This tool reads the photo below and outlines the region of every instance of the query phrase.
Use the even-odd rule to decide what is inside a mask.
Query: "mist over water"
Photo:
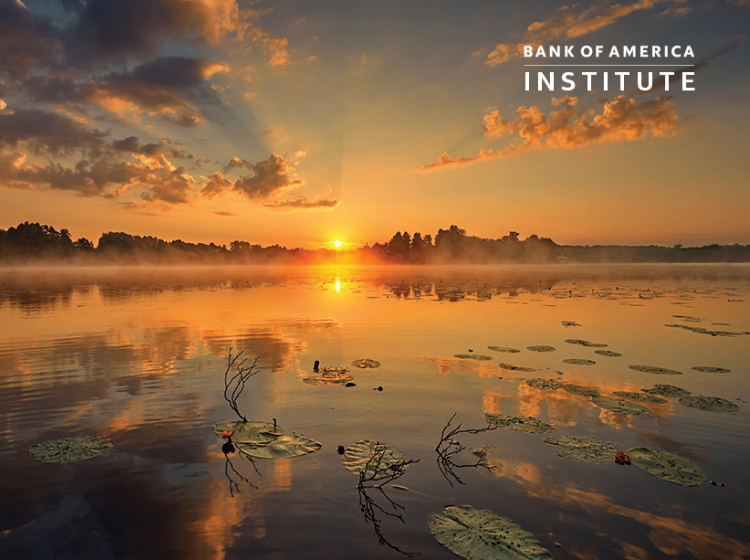
[[[468,504],[510,518],[535,536],[557,558],[741,558],[750,556],[750,519],[747,514],[750,333],[750,265],[555,265],[551,266],[301,267],[31,267],[0,270],[0,557],[123,558],[399,558],[399,552],[379,542],[377,531],[361,513],[356,476],[342,467],[337,448],[365,439],[383,441],[418,462],[396,482],[411,491],[386,488],[387,496],[400,505],[404,523],[381,514],[379,530],[392,545],[425,558],[456,558],[431,537],[427,521],[449,504]],[[238,455],[224,456],[212,426],[234,418],[222,395],[228,348],[259,358],[260,370],[239,400],[249,419],[271,421],[322,443],[320,451],[291,459],[255,460],[255,467]],[[702,485],[684,489],[629,465],[582,463],[557,457],[557,448],[542,441],[550,435],[594,436],[621,448],[646,447],[675,453],[698,464],[708,476]],[[562,390],[542,390],[525,382],[532,377],[595,388],[605,397],[670,383],[698,395],[721,397],[740,406],[736,413],[716,413],[687,407],[670,397],[665,404],[642,403],[651,413],[635,417],[595,406],[589,397]],[[461,468],[453,486],[440,474],[434,449],[452,414],[464,427],[481,428],[488,413],[533,417],[556,428],[553,434],[522,433],[500,429],[462,437],[464,463],[473,463],[472,451],[487,446],[488,469]],[[93,459],[64,466],[32,461],[27,449],[37,442],[91,434],[111,439],[115,446]],[[379,369],[351,369],[355,387],[304,384],[316,359],[324,366],[345,366],[364,357],[381,362]],[[630,364],[666,368],[681,374],[661,375],[630,369]],[[568,340],[584,340],[623,355],[610,357]],[[728,369],[729,373],[709,373],[692,369],[703,365]],[[556,349],[550,353],[527,350],[541,344]],[[455,355],[489,355],[489,360],[459,358]],[[517,349],[518,353],[500,353],[487,346]]]

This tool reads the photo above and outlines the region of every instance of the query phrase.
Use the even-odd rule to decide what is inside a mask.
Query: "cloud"
[[[705,57],[701,57],[694,65],[676,70],[674,71],[675,75],[670,77],[670,83],[679,83],[682,75],[686,72],[697,72],[712,65],[717,58],[723,55],[737,50],[747,39],[743,36],[738,36],[728,44],[709,55]],[[665,85],[665,78],[660,75],[654,78],[653,86],[646,91],[640,90],[636,93],[640,95],[646,95],[652,92],[664,89]]]
[[[513,43],[498,44],[490,53],[485,61],[486,65],[494,67],[509,61],[518,56],[523,56],[523,45],[530,45],[535,48],[547,42],[564,36],[568,39],[573,39],[593,32],[613,24],[618,20],[636,11],[652,9],[657,4],[672,1],[679,3],[681,0],[639,0],[631,4],[624,5],[618,4],[610,5],[603,3],[584,9],[578,4],[562,6],[553,12],[547,20],[530,24],[521,42]],[[662,16],[670,15],[681,16],[686,14],[690,10],[683,8],[675,8],[662,12]]]
[[[47,19],[38,17],[28,10],[24,4],[17,0],[0,0],[0,73],[17,79],[25,75],[30,69],[40,65],[45,66],[51,66],[61,50],[58,41],[58,31]]]
[[[593,144],[628,142],[647,138],[670,137],[678,133],[677,126],[678,118],[677,109],[667,96],[641,103],[622,95],[609,102],[605,102],[600,115],[591,110],[577,109],[578,98],[570,96],[552,99],[552,105],[559,108],[546,115],[537,107],[518,107],[515,120],[507,121],[496,110],[484,115],[483,136],[490,138],[500,138],[506,135],[516,135],[517,139],[507,147],[498,151],[481,150],[477,156],[454,159],[444,152],[437,161],[421,167],[414,171],[423,173],[443,168],[457,167],[493,159],[499,159],[518,152],[542,149],[571,149]]]
[[[91,0],[85,3],[65,2],[68,11],[78,16],[75,24],[67,31],[66,48],[68,59],[77,64],[83,61],[115,61],[133,57],[145,57],[158,51],[166,40],[195,41],[215,45],[228,35],[241,29],[238,6],[235,0]]]
[[[326,208],[335,208],[340,204],[340,200],[334,199],[328,199],[310,200],[303,198],[299,198],[281,202],[269,203],[263,205],[270,208],[294,210],[296,209],[300,210]]]
[[[79,150],[97,156],[106,145],[105,134],[97,130],[88,129],[80,123],[63,114],[46,112],[35,109],[17,109],[0,112],[0,148],[6,147],[15,148],[22,144],[28,149],[35,153],[46,152],[53,155],[68,154],[75,150]]]
[[[257,201],[275,197],[285,191],[302,185],[303,181],[296,176],[296,159],[287,160],[282,156],[272,153],[268,159],[251,164],[244,161],[243,165],[252,171],[252,175],[242,176],[234,183],[234,190],[240,192],[253,201]]]

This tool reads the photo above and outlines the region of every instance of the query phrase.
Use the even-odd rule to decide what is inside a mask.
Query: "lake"
[[[407,552],[426,559],[458,558],[430,533],[430,519],[449,505],[469,505],[513,520],[559,559],[690,558],[725,560],[750,558],[750,265],[641,265],[459,266],[455,267],[53,268],[0,269],[0,558],[256,558],[260,559],[401,558]],[[238,419],[224,398],[224,374],[230,349],[258,362],[259,372],[249,379],[236,404],[249,421],[277,422],[287,434],[305,435],[323,445],[313,453],[277,459],[250,458],[238,450],[225,455],[213,425]],[[561,448],[543,441],[555,436],[588,436],[611,442],[616,451],[643,448],[668,452],[692,461],[706,473],[703,483],[687,487],[662,479],[633,464],[583,462],[557,456]],[[380,490],[344,467],[339,450],[362,440],[382,441],[413,461]],[[740,409],[720,413],[688,406],[673,396],[637,403],[648,410],[640,414],[613,411],[606,403],[560,386],[580,385],[617,400],[616,392],[641,393],[657,384],[675,385],[694,395],[720,397]],[[57,465],[33,460],[28,449],[37,443],[76,436],[101,436],[115,445],[86,461]],[[555,432],[528,433],[488,427],[486,414],[536,418]],[[316,359],[322,367],[347,366],[354,385],[310,383]],[[455,434],[462,451],[439,460],[440,436],[452,416],[451,427],[479,431]],[[361,370],[350,363],[363,358],[379,361],[379,368]],[[677,373],[656,373],[633,365],[667,369]],[[532,351],[534,346],[550,346],[554,351]],[[519,350],[500,353],[489,346]]]

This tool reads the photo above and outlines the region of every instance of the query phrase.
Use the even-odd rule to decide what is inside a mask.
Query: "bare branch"
[[[464,434],[475,435],[479,433],[494,430],[497,426],[488,424],[486,427],[477,429],[461,429],[462,424],[458,424],[455,428],[451,429],[452,422],[457,414],[455,412],[448,421],[441,433],[441,439],[435,449],[437,456],[437,461],[440,472],[453,488],[454,486],[454,481],[461,485],[465,484],[459,476],[455,473],[454,469],[465,468],[484,468],[488,470],[492,470],[496,467],[489,465],[486,456],[486,450],[482,449],[473,453],[478,457],[476,463],[459,464],[454,461],[454,457],[468,448],[453,438],[460,434]]]
[[[260,357],[256,357],[250,366],[245,366],[247,359],[242,359],[238,364],[237,361],[242,355],[244,351],[239,352],[237,355],[233,356],[231,347],[230,347],[227,360],[227,367],[224,376],[225,389],[224,390],[224,398],[228,403],[230,407],[238,416],[242,421],[247,422],[247,418],[239,411],[237,401],[245,387],[245,385],[249,378],[255,375],[260,371],[257,366]],[[237,371],[232,374],[233,368]]]

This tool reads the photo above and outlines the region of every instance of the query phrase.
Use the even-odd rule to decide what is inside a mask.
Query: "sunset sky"
[[[317,248],[335,239],[357,244],[387,240],[396,230],[431,234],[454,223],[481,237],[500,237],[511,230],[548,237],[565,244],[665,244],[750,243],[750,44],[750,2],[746,0],[687,1],[649,0],[571,4],[547,1],[406,2],[177,0],[0,0],[0,228],[36,220],[96,240],[105,230],[223,244],[238,238],[256,243]],[[673,64],[675,70],[697,64],[693,92],[660,89],[641,94],[633,78],[623,98],[618,90],[587,92],[580,77],[573,92],[524,92],[524,63],[568,63]],[[517,56],[518,44],[583,46],[692,45],[696,58],[531,60]],[[667,68],[627,68],[659,72]]]

